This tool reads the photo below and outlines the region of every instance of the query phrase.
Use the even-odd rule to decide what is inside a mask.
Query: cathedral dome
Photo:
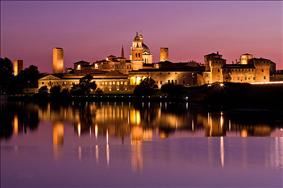
[[[143,52],[145,53],[145,52],[149,54],[150,54],[150,49],[149,48],[146,44],[142,43]]]

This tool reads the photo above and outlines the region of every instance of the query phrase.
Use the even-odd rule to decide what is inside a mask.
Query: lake
[[[218,110],[206,108],[193,107],[188,103],[175,103],[165,102],[159,103],[98,102],[94,103],[73,103],[69,105],[22,103],[6,103],[0,105],[1,176],[1,187],[5,188],[26,187],[54,187],[59,188],[68,187],[72,188],[83,187],[283,187],[283,111],[262,109],[232,109]]]

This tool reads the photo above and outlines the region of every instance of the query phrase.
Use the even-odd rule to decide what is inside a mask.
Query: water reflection
[[[74,124],[74,130],[78,137],[87,134],[96,136],[109,134],[110,137],[118,137],[123,141],[126,137],[130,137],[134,140],[151,140],[156,136],[160,138],[165,138],[176,135],[178,133],[186,133],[192,136],[220,137],[225,136],[239,136],[243,137],[252,136],[282,136],[283,118],[283,112],[261,111],[211,111],[195,109],[186,109],[188,104],[160,103],[147,104],[141,103],[142,104],[108,103],[77,104],[70,106],[58,106],[49,104],[44,106],[32,104],[18,104],[8,105],[1,108],[0,120],[1,124],[0,133],[0,138],[8,138],[14,135],[23,134],[36,130],[40,121],[48,121],[53,122],[54,145],[59,145],[60,141],[55,139],[61,139],[60,135],[64,134],[64,130],[63,123],[68,122]]]
[[[85,156],[91,155],[95,160],[97,164],[104,161],[107,166],[111,166],[112,154],[112,145],[110,138],[122,145],[126,142],[130,144],[131,162],[132,169],[137,172],[142,171],[145,162],[144,149],[144,143],[170,138],[197,137],[217,137],[217,139],[207,139],[207,151],[200,150],[196,149],[195,155],[186,156],[195,161],[194,157],[205,156],[202,163],[208,165],[214,165],[225,167],[234,151],[228,151],[226,147],[232,144],[227,142],[226,137],[243,137],[258,136],[262,137],[271,136],[276,137],[270,150],[268,159],[273,166],[279,167],[283,167],[283,119],[282,112],[251,110],[235,110],[217,111],[191,108],[188,103],[182,104],[171,103],[167,102],[163,103],[142,103],[138,104],[124,103],[101,103],[81,103],[68,106],[61,106],[50,104],[43,106],[32,104],[9,104],[1,107],[0,112],[0,139],[7,139],[20,134],[25,134],[37,130],[40,122],[52,122],[52,135],[53,153],[54,159],[59,159],[63,152],[66,144],[64,138],[65,130],[70,128],[77,139],[88,139],[89,146],[84,143],[77,142],[76,151],[78,160],[83,160]],[[245,166],[250,162],[247,156],[249,155],[249,147],[244,139],[240,145],[241,155],[236,154],[241,160],[241,165]]]

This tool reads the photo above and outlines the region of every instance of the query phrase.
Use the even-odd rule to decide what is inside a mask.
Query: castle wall
[[[224,69],[224,81],[227,82],[237,82],[248,83],[255,82],[256,77],[255,74],[255,69],[253,68],[245,68],[247,69],[240,68],[237,68],[233,69]]]
[[[163,85],[169,83],[179,84],[187,86],[197,85],[198,81],[197,73],[191,72],[171,71],[147,71],[149,72],[143,71],[139,71],[137,72],[130,72],[129,78],[130,80],[130,85],[139,85],[142,80],[147,77],[151,77],[156,83],[159,89]]]

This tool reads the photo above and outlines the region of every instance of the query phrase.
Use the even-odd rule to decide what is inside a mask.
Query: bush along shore
[[[79,92],[73,93],[65,89],[55,88],[51,88],[49,93],[46,88],[41,89],[37,94],[31,95],[12,95],[8,97],[9,100],[43,102],[52,102],[67,103],[71,101],[132,101],[136,102],[143,101],[164,101],[189,102],[190,104],[212,106],[219,107],[217,106],[230,107],[258,107],[277,108],[281,108],[283,104],[283,84],[274,84],[258,85],[234,83],[214,83],[216,84],[191,87],[185,87],[180,85],[166,84],[160,89],[154,86],[152,87],[138,85],[132,94],[124,94],[120,93],[114,94],[107,94],[100,91],[93,94],[89,93]]]

